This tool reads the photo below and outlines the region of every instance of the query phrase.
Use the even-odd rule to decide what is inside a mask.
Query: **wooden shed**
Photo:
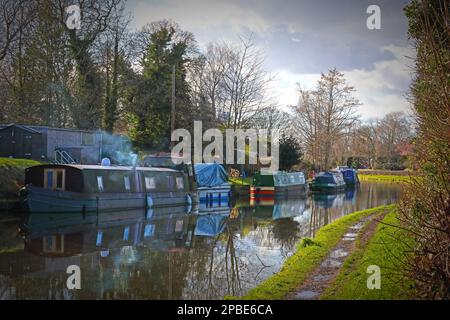
[[[41,133],[31,128],[20,125],[12,124],[0,129],[0,157],[22,158],[27,159],[41,160],[45,158],[45,151],[43,147],[43,139]]]

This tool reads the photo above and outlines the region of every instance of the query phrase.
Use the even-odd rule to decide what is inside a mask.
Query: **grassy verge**
[[[413,243],[404,230],[397,228],[396,210],[392,209],[378,225],[374,234],[364,248],[358,241],[356,250],[353,253],[345,262],[340,273],[333,284],[322,296],[323,299],[365,299],[363,300],[374,299],[378,300],[385,299],[407,299],[413,297],[413,283],[402,274],[402,267],[406,260],[404,253]],[[368,290],[367,286],[367,281],[369,274],[366,272],[369,265],[376,265],[380,267],[381,271],[381,289]]]
[[[392,208],[392,206],[382,206],[353,213],[343,217],[324,227],[319,230],[314,240],[303,240],[299,244],[297,250],[285,263],[279,272],[248,292],[242,299],[283,299],[289,293],[296,289],[307,277],[323,260],[328,254],[331,249],[337,245],[350,226],[356,223],[362,218],[388,208]]]
[[[361,182],[362,181],[371,181],[388,182],[392,182],[399,183],[408,182],[411,180],[411,176],[389,175],[367,174],[366,174],[359,174],[358,176]]]
[[[0,197],[11,197],[15,195],[20,187],[23,185],[25,176],[24,175],[25,168],[35,165],[41,164],[40,162],[32,160],[20,159],[0,158],[0,177],[2,177],[0,180]]]

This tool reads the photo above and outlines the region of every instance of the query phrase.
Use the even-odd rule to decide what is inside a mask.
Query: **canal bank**
[[[41,164],[40,162],[32,160],[20,159],[0,158],[0,211],[4,210],[8,210],[12,208],[17,204],[18,198],[18,192],[20,188],[24,185],[25,177],[25,169],[28,167]]]
[[[396,226],[396,210],[394,205],[388,205],[353,213],[337,220],[319,230],[315,238],[304,238],[298,245],[297,251],[286,261],[280,271],[247,293],[242,299],[264,299],[268,300],[281,299],[398,299],[412,296],[412,284],[404,279],[400,266],[407,259],[402,254],[408,241]],[[367,269],[368,265],[378,265],[383,271],[382,289],[373,291],[367,288]]]

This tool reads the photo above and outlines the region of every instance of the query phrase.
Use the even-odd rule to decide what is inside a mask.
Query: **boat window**
[[[278,186],[282,185],[282,180],[280,175],[276,175],[275,177],[274,175],[275,185]]]
[[[65,188],[65,171],[63,170],[56,170],[56,184],[55,188],[59,190],[64,190]]]
[[[45,179],[44,184],[45,188],[49,189],[53,189],[53,170],[45,170]]]
[[[43,238],[43,252],[48,253],[63,253],[64,251],[64,235],[56,236],[57,235],[53,235],[51,236],[47,236]],[[59,237],[60,241],[57,241]]]
[[[184,181],[183,177],[177,177],[176,180],[177,189],[184,189]]]
[[[97,176],[97,181],[98,189],[99,191],[103,191],[104,189],[103,182],[103,180],[102,176]]]
[[[102,231],[98,231],[96,239],[96,246],[101,246],[102,243],[103,233]]]
[[[329,176],[319,176],[321,177],[317,177],[316,180],[319,183],[334,183],[334,181],[333,177]]]
[[[169,190],[175,189],[174,188],[174,177],[172,176],[168,176],[166,177],[167,181],[167,186]]]
[[[175,226],[175,232],[181,232],[183,230],[183,226],[184,222],[183,220],[177,220]]]
[[[149,189],[154,189],[156,188],[155,179],[156,178],[150,177],[145,177],[145,181],[146,189],[151,190]]]
[[[125,188],[127,191],[130,191],[131,187],[130,181],[130,177],[129,176],[125,176],[124,178],[124,182]]]
[[[154,232],[154,226],[153,224],[149,224],[145,226],[144,233],[144,237],[147,238],[153,236]]]
[[[129,239],[130,227],[125,227],[123,235],[123,239],[124,241],[128,241]]]
[[[54,252],[56,249],[56,237],[54,236],[47,236],[45,237],[44,238],[44,243],[43,247],[44,247],[43,251],[46,252]]]
[[[45,169],[44,172],[44,187],[48,189],[57,190],[64,190],[65,188],[65,170],[63,169]]]

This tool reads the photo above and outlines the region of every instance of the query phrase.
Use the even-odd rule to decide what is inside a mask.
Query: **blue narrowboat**
[[[94,212],[137,209],[173,206],[189,206],[192,202],[187,174],[177,170],[162,168],[88,165],[74,165],[47,164],[27,168],[25,172],[25,187],[22,193],[24,202],[30,212]]]
[[[359,182],[358,173],[357,175],[357,170],[347,167],[339,167],[335,170],[342,173],[344,180],[347,186],[354,186],[358,184]]]
[[[199,207],[214,207],[227,206],[231,197],[231,185],[228,181],[228,175],[225,169],[221,164],[215,163],[200,163],[194,165],[194,168],[197,186],[197,190],[199,202]]]
[[[341,172],[335,171],[330,171],[328,172],[321,172],[314,177],[311,187],[313,191],[335,191],[345,189],[346,185],[344,178]]]

